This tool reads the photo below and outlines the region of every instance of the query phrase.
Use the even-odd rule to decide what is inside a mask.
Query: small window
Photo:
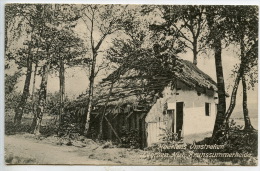
[[[209,103],[205,103],[205,114],[206,116],[210,116],[211,106],[211,104]]]
[[[167,110],[167,114],[172,115],[173,115],[173,111],[175,110]]]

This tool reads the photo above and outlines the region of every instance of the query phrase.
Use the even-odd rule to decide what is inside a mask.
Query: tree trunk
[[[38,63],[36,61],[34,72],[33,81],[32,94],[31,99],[33,102],[34,98],[35,88],[36,77],[37,73]]]
[[[34,72],[33,82],[32,93],[31,99],[32,103],[32,112],[34,116],[35,112],[35,104],[34,99],[35,93],[34,95],[35,91],[35,85],[37,72],[38,64],[36,61]]]
[[[251,121],[250,121],[248,109],[247,104],[247,87],[245,77],[243,74],[242,78],[243,94],[243,112],[245,125],[244,129],[247,130],[252,130],[254,129],[252,125],[251,126]]]
[[[96,59],[97,55],[96,53],[93,53],[93,59],[92,57],[93,62],[92,63],[90,75],[89,80],[89,87],[88,98],[87,109],[86,118],[85,131],[85,135],[87,135],[89,128],[90,117],[92,106],[93,94],[94,90],[94,86],[95,72]]]
[[[47,64],[43,66],[42,71],[42,78],[40,88],[39,94],[39,98],[37,106],[36,111],[33,122],[32,123],[32,127],[31,125],[32,130],[35,135],[40,135],[40,130],[43,114],[46,102],[47,90],[47,83],[48,77],[49,65],[51,64]]]
[[[197,47],[197,39],[194,39],[193,48],[193,64],[196,65],[197,65],[197,54],[198,56]]]
[[[89,83],[88,101],[87,105],[86,120],[85,129],[84,134],[87,135],[88,133],[90,121],[90,117],[92,106],[93,97],[94,87],[94,82],[96,74],[95,72],[96,64],[96,60],[98,53],[98,51],[102,43],[105,38],[109,33],[108,32],[103,35],[100,39],[96,45],[95,47],[94,44],[94,40],[93,36],[94,28],[94,23],[95,17],[94,19],[94,14],[93,14],[90,20],[91,24],[90,35],[90,40],[92,55],[92,63],[90,72]]]
[[[65,71],[64,66],[64,62],[62,58],[60,58],[60,69],[59,73],[60,89],[60,103],[59,118],[59,126],[62,122],[62,121],[64,113],[64,105],[65,89],[65,77],[64,73]]]
[[[228,123],[228,121],[236,105],[236,100],[237,92],[241,78],[242,72],[241,74],[242,70],[241,66],[242,67],[241,65],[243,64],[241,64],[236,77],[234,85],[232,92],[230,103],[229,107],[226,113],[225,122]]]
[[[237,76],[235,80],[234,86],[232,92],[230,105],[226,113],[226,117],[225,122],[228,123],[228,121],[235,107],[236,103],[236,97],[238,88],[241,78],[244,74],[244,60],[245,56],[244,54],[245,48],[243,40],[244,40],[244,36],[242,34],[241,36],[240,47],[241,63],[239,69],[237,73]]]
[[[29,53],[27,59],[27,68],[25,81],[23,91],[20,102],[16,108],[14,120],[14,123],[16,126],[21,124],[22,116],[23,116],[24,108],[26,105],[27,100],[29,95],[30,85],[32,70],[32,62],[33,64],[31,52],[31,48],[29,46]]]
[[[220,130],[225,118],[226,109],[226,105],[225,86],[223,73],[222,60],[221,52],[222,54],[221,43],[221,39],[219,38],[215,38],[214,44],[215,58],[216,71],[217,79],[218,97],[219,100],[217,110],[217,114],[214,127],[212,138],[213,136],[213,139],[216,138],[216,133]]]

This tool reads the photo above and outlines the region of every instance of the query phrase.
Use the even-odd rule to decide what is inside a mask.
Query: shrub
[[[30,125],[26,124],[14,125],[15,124],[11,121],[6,121],[5,124],[5,134],[8,135],[13,135],[17,133],[25,133],[29,131],[30,129]]]
[[[182,153],[186,152],[186,145],[181,138],[178,137],[178,133],[175,133],[167,129],[161,128],[160,129],[165,133],[161,134],[162,138],[160,139],[164,142],[159,143],[155,143],[150,147],[146,149],[153,151],[154,152],[159,152],[171,154],[175,152],[179,152]]]
[[[240,125],[236,125],[236,121],[235,123],[233,119],[229,122],[229,126],[228,128],[224,130],[225,129],[220,130],[222,134],[222,136],[220,136],[216,142],[217,144],[221,144],[225,145],[225,149],[224,147],[223,152],[234,152],[245,153],[247,152],[253,155],[253,156],[257,156],[258,140],[258,131],[256,130],[246,130],[242,128],[244,127]]]
[[[122,141],[121,147],[130,148],[139,148],[140,146],[140,140],[139,133],[138,129],[135,129],[127,130],[125,126],[122,130],[121,143]]]
[[[256,130],[247,130],[243,129],[243,126],[239,125],[238,126],[234,120],[232,120],[228,123],[229,127],[228,128],[224,127],[222,127],[217,134],[219,135],[217,139],[215,139],[214,143],[218,145],[224,145],[224,149],[220,150],[219,151],[219,152],[228,153],[249,153],[253,156],[257,156],[258,142],[258,131]],[[195,144],[208,144],[213,143],[207,138],[206,138],[202,141]],[[204,150],[204,152],[210,152],[210,150]]]
[[[167,129],[161,128],[159,129],[163,130],[164,134],[162,134],[163,138],[162,136],[161,140],[167,143],[171,143],[172,142],[180,140],[179,139],[178,134],[171,131]]]

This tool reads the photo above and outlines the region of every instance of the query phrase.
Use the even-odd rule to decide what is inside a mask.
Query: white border
[[[243,170],[251,171],[255,171],[260,170],[260,162],[258,161],[258,167],[238,166],[175,166],[49,166],[5,166],[4,161],[4,97],[4,4],[9,3],[80,3],[109,4],[177,4],[182,5],[186,4],[191,5],[246,5],[256,5],[260,6],[260,1],[258,0],[201,0],[163,0],[159,1],[151,0],[133,0],[129,1],[123,0],[74,0],[0,0],[0,64],[0,123],[1,127],[0,130],[0,171],[15,171],[20,170],[33,171],[37,170],[42,171],[48,170],[51,171],[55,171],[59,170],[68,171],[74,170],[79,171],[93,170],[120,171],[139,170],[141,171],[146,170],[153,171],[162,169],[165,171],[177,170],[182,171],[190,170],[197,171],[203,171],[207,170],[216,171],[220,170],[227,171],[235,170],[238,171],[245,171]],[[259,146],[258,144],[258,157],[259,155]],[[259,119],[258,121],[258,129],[259,127]],[[258,95],[258,101],[260,99]]]

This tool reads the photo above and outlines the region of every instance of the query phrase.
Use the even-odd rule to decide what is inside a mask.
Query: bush
[[[8,94],[5,94],[5,112],[7,112],[11,110],[13,110],[17,107],[19,102],[21,98],[21,93],[19,93],[14,91]]]
[[[122,141],[121,147],[130,148],[140,148],[140,140],[139,133],[138,129],[135,129],[127,130],[125,126],[122,130],[121,143]]]
[[[164,134],[161,135],[164,136],[160,139],[167,143],[169,143],[174,142],[179,140],[178,134],[173,132],[167,129],[161,128],[159,129],[163,130]]]
[[[257,156],[258,144],[258,131],[256,130],[246,130],[242,128],[244,127],[240,125],[236,125],[236,124],[233,119],[228,123],[229,127],[228,128],[224,127],[217,132],[217,137],[214,142],[214,144],[220,145],[224,145],[224,149],[220,150],[219,151],[219,152],[226,153],[248,153],[252,155],[253,156]],[[206,138],[202,141],[195,144],[208,144],[212,143],[210,138]],[[204,150],[204,152],[212,152],[209,150]]]
[[[186,145],[181,138],[178,137],[178,133],[175,133],[170,130],[162,128],[159,128],[164,131],[163,132],[161,140],[164,142],[160,143],[156,143],[151,146],[152,147],[147,148],[147,150],[150,150],[154,152],[159,152],[171,154],[175,152],[179,152],[184,153],[186,150]]]
[[[29,132],[30,128],[30,125],[25,124],[17,125],[19,126],[15,125],[14,124],[12,121],[6,121],[5,124],[5,134],[8,135],[13,135],[17,133],[24,133]]]
[[[243,126],[239,125],[235,125],[237,124],[233,121],[235,120],[231,120],[227,129],[220,130],[222,135],[223,136],[220,136],[216,142],[218,144],[225,145],[225,147],[222,152],[226,152],[230,153],[234,152],[243,153],[249,153],[253,155],[253,156],[257,156],[258,142],[258,131],[256,130],[247,130],[243,129]]]

